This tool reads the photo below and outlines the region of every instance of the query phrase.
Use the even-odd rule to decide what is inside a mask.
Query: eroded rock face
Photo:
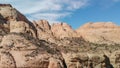
[[[76,31],[75,31],[71,28],[72,27],[65,23],[56,23],[52,25],[49,24],[48,21],[44,20],[39,20],[41,21],[35,21],[33,22],[37,30],[37,35],[39,39],[43,39],[48,41],[55,42],[55,39],[61,39],[67,37],[76,37],[77,36]]]
[[[111,44],[115,44],[115,43],[119,44],[120,43],[119,38],[120,40],[120,37],[118,36],[120,32],[120,28],[119,30],[120,27],[116,25],[111,22],[105,22],[107,23],[101,22],[97,22],[99,23],[88,23],[84,25],[78,29],[76,30],[79,35],[80,36],[81,36],[87,41],[89,41],[95,43],[100,43],[105,44],[103,43]]]
[[[54,42],[54,40],[55,42],[54,37],[51,30],[51,26],[49,25],[48,21],[44,20],[39,20],[41,21],[35,21],[33,22],[37,30],[37,35],[39,39],[42,39],[48,41]]]
[[[13,56],[10,56],[12,55],[8,52],[0,52],[0,56],[1,58],[0,63],[0,67],[3,68],[16,68],[15,62],[13,58]]]
[[[19,33],[17,32],[22,33],[32,33],[29,35],[36,37],[37,36],[36,33],[36,29],[32,23],[28,20],[27,19],[27,18],[14,8],[9,4],[1,4],[0,7],[0,20],[1,26],[9,30],[9,32],[15,32]]]
[[[92,54],[94,53],[84,53],[80,52],[82,53],[78,53],[74,54],[76,53],[71,53],[63,54],[64,57],[68,68],[85,68],[83,67],[88,68],[105,68],[110,67],[108,68],[113,68],[113,66],[110,61],[110,58],[102,53],[98,54],[96,53]]]
[[[50,25],[48,21],[44,20],[39,20],[41,21],[35,21],[33,22],[37,30],[37,34],[39,39],[45,39],[46,41],[46,39],[50,40],[48,39],[52,40],[52,38],[58,38],[58,39],[66,37],[72,37],[76,36],[76,32],[71,28],[72,27],[65,23],[56,23],[52,25]]]
[[[50,45],[46,42],[43,43],[45,44],[39,43],[43,41],[40,41],[34,39],[34,38],[29,36],[25,37],[27,35],[22,35],[14,33],[13,35],[13,33],[5,36],[4,36],[0,45],[0,47],[3,47],[0,50],[1,56],[0,54],[1,58],[0,64],[3,68],[6,67],[13,67],[11,68],[25,67],[40,68],[40,67],[45,68],[64,68],[64,66],[62,62],[63,60],[62,56],[61,56],[59,51],[58,53],[55,49],[53,52],[52,46],[48,46]],[[52,51],[49,51],[50,50]]]
[[[36,33],[37,35],[36,30],[37,32],[36,28],[31,28],[31,26],[27,23],[23,21],[10,21],[10,32],[21,33],[26,33],[31,36],[37,37],[37,36]]]
[[[22,68],[26,67],[27,68],[114,68],[120,68],[120,41],[119,35],[120,31],[119,29],[120,27],[110,22],[106,23],[99,22],[97,23],[88,23],[76,30],[73,30],[68,24],[64,23],[56,23],[52,25],[50,25],[48,21],[45,20],[35,21],[32,23],[22,14],[10,5],[8,4],[0,4],[0,68]]]
[[[71,28],[72,27],[65,23],[55,23],[57,24],[53,24],[51,29],[53,33],[54,36],[58,38],[71,37],[76,37],[76,32]]]
[[[9,4],[1,4],[0,7],[0,15],[6,20],[12,20],[23,21],[28,22],[27,18],[14,8]]]
[[[119,52],[120,54],[119,48],[120,50],[120,45],[115,45],[99,44],[95,44],[84,41],[84,39],[76,38],[72,38],[72,41],[69,37],[68,39],[64,40],[66,39],[62,40],[65,42],[65,41],[69,41],[72,43],[68,43],[64,44],[63,42],[63,45],[68,45],[66,46],[60,46],[60,47],[62,54],[62,55],[65,60],[66,64],[68,68],[114,68],[112,67],[117,68],[119,68],[119,60],[117,57],[119,57]],[[118,61],[116,61],[117,59]]]
[[[10,26],[10,32],[25,33],[26,28],[27,28],[25,24],[26,23],[22,21],[16,22],[18,21],[11,21]],[[27,24],[27,26],[28,26],[28,25]]]

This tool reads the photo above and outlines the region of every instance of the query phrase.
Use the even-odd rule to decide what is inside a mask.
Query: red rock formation
[[[0,4],[0,53],[0,68],[25,68],[23,67],[30,68],[114,68],[120,68],[120,41],[120,36],[119,38],[120,31],[120,27],[110,22],[106,23],[105,22],[91,23],[86,24],[76,30],[73,30],[68,24],[64,23],[56,23],[51,26],[46,20],[35,21],[32,23],[22,14],[11,6],[12,5],[6,4]]]
[[[1,14],[0,18],[2,22],[1,24],[6,28],[10,30],[10,32],[14,32],[19,32],[17,29],[19,29],[20,26],[20,28],[23,27],[27,27],[23,29],[28,29],[26,30],[20,31],[20,32],[24,33],[22,32],[27,33],[31,33],[32,36],[36,37],[36,30],[33,24],[28,20],[27,19],[26,17],[14,8],[10,5],[8,4],[1,4],[0,9],[1,9],[0,12],[0,16]],[[22,24],[24,22],[25,25],[23,25],[17,24],[21,22]],[[17,27],[13,27],[12,28],[10,27],[12,24],[12,26],[16,26]],[[14,30],[14,31],[13,30],[13,29],[14,28]],[[16,29],[16,31],[15,30]]]
[[[37,31],[37,35],[39,39],[43,39],[48,41],[53,42],[55,41],[54,38],[53,34],[51,30],[51,26],[49,25],[48,21],[44,20],[39,20],[41,21],[35,21],[33,22],[35,27],[36,27]]]
[[[108,43],[109,44],[120,43],[119,38],[120,40],[120,37],[117,36],[120,34],[120,30],[119,29],[120,27],[116,25],[111,22],[97,22],[95,23],[88,23],[82,26],[78,29],[76,30],[79,36],[82,36],[85,40],[96,43]]]
[[[37,30],[37,34],[39,39],[43,39],[51,41],[55,41],[53,39],[57,38],[58,39],[66,37],[75,37],[76,36],[76,32],[71,28],[72,27],[65,23],[56,23],[52,25],[49,25],[48,21],[44,20],[39,20],[41,21],[35,21],[33,22]]]
[[[76,32],[71,28],[72,27],[65,23],[56,23],[52,25],[51,28],[52,31],[54,36],[58,38],[71,37],[75,37],[76,36]]]

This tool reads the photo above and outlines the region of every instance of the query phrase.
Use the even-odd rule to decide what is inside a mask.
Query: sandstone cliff
[[[52,25],[50,25],[48,21],[44,20],[42,20],[31,22],[21,13],[10,5],[11,4],[0,4],[0,68],[120,68],[120,39],[119,35],[120,31],[120,27],[116,25],[111,22],[102,22],[92,23],[88,23],[80,27],[79,29],[75,30],[72,29],[71,26],[65,23],[56,23]]]
[[[2,26],[1,24],[1,26],[6,29],[8,29],[9,32],[13,32],[24,33],[28,33],[33,36],[36,37],[36,30],[33,24],[28,20],[27,19],[27,18],[14,8],[9,4],[1,4],[0,7],[1,11],[0,9],[0,17]]]
[[[82,36],[83,38],[84,36],[84,39],[91,42],[96,43],[105,44],[103,43],[107,44],[105,43],[110,44],[116,44],[114,43],[119,44],[120,44],[120,40],[119,42],[120,38],[118,35],[120,34],[120,26],[118,26],[111,22],[97,22],[95,23],[88,23],[84,25],[78,29],[76,30],[78,34]]]

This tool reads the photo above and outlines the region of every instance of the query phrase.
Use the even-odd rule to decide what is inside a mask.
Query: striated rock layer
[[[120,68],[120,39],[119,35],[120,31],[120,27],[116,25],[111,22],[102,22],[92,23],[88,23],[82,26],[78,29],[77,30],[73,30],[68,24],[64,23],[56,23],[52,25],[50,25],[48,21],[44,20],[34,21],[33,23],[29,21],[26,17],[14,8],[9,4],[0,4],[0,68]]]

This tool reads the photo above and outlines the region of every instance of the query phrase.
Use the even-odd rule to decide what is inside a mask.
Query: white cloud
[[[45,19],[51,22],[55,22],[53,23],[58,22],[59,22],[59,20],[57,20],[65,17],[71,14],[72,13],[67,13],[69,12],[65,13],[43,13],[39,14],[37,13],[32,15],[32,19],[37,20],[41,19]]]
[[[0,0],[1,3],[9,3],[11,4],[21,12],[26,15],[29,19],[33,20],[33,19],[37,20],[42,19],[46,19],[50,21],[59,21],[59,19],[66,17],[72,14],[73,12],[74,11],[83,7],[87,5],[88,1],[89,0]]]

